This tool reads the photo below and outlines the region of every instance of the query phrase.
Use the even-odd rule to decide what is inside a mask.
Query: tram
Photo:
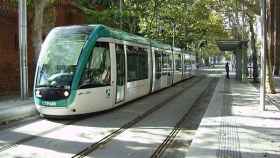
[[[171,86],[179,82],[192,76],[194,71],[194,59],[190,54],[185,52],[178,48],[173,48],[169,45],[114,29],[103,25],[88,25],[84,26],[75,26],[57,27],[51,30],[43,43],[36,69],[34,85],[34,99],[36,107],[40,114],[47,117],[58,116],[72,116],[102,111],[116,107],[127,102]]]

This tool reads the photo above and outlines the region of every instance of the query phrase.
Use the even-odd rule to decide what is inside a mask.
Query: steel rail
[[[179,95],[195,85],[199,83],[203,80],[205,80],[204,78],[200,78],[196,80],[191,84],[181,88],[178,92],[173,95],[172,96],[165,99],[148,110],[142,114],[125,124],[121,127],[113,132],[104,137],[97,142],[96,142],[85,148],[78,153],[73,156],[72,158],[81,158],[85,157],[94,151],[98,149],[103,146],[109,142],[113,140],[113,138],[114,138],[122,133],[145,118],[154,112],[160,109],[166,105],[171,101],[173,100]]]
[[[216,79],[211,79],[213,80],[209,81],[209,85],[207,86],[205,91],[201,93],[197,99],[196,99],[192,105],[192,106],[181,118],[176,124],[172,130],[163,142],[157,148],[153,153],[151,156],[151,158],[158,158],[162,156],[162,155],[165,151],[170,145],[173,142],[177,135],[182,129],[182,125],[190,116],[193,112],[195,109],[194,105],[197,105],[201,99],[209,95],[209,93],[212,93],[211,89],[212,90],[216,87],[218,80]]]
[[[79,122],[89,119],[93,118],[91,117],[86,117],[81,119],[69,121],[63,124],[53,128],[47,130],[39,133],[36,135],[31,135],[17,141],[9,143],[4,143],[0,145],[0,153],[15,147],[21,144],[34,140],[43,136],[47,134],[66,127],[69,125],[72,125]],[[164,100],[163,103],[162,102],[153,106],[152,107],[152,108],[148,110],[141,115],[137,117],[131,121],[122,126],[120,129],[112,133],[102,139],[109,139],[107,138],[111,135],[114,135],[119,132],[121,131],[119,130],[123,128],[127,128],[133,125],[132,123],[136,121],[138,122],[139,121],[148,115],[148,113],[151,113],[151,111],[155,111],[158,107],[159,105],[164,103],[164,102],[172,97],[174,97],[174,95],[172,95],[172,96]],[[195,79],[195,81],[191,81],[190,85],[188,84],[190,87],[192,84],[192,82],[197,82],[196,80],[201,81],[199,80],[203,80],[201,78],[197,79],[198,78],[193,78],[191,79]],[[174,85],[177,86],[181,83]],[[139,99],[137,99],[133,101],[137,101]],[[172,87],[169,87],[166,89],[170,88]],[[155,94],[158,92],[154,93]]]

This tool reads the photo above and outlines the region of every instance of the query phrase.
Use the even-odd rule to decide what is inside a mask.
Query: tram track
[[[182,130],[183,126],[183,124],[187,119],[190,120],[192,116],[191,115],[195,112],[197,111],[197,105],[199,105],[202,99],[210,95],[215,88],[218,82],[218,80],[216,77],[209,82],[209,84],[204,92],[203,91],[195,101],[190,109],[181,117],[172,130],[168,135],[164,141],[158,146],[151,156],[151,158],[158,158],[162,156],[165,151],[170,145],[174,140],[179,132]],[[206,111],[200,111],[200,113],[204,113]]]
[[[132,120],[128,122],[118,129],[111,133],[107,135],[101,139],[97,142],[94,143],[82,150],[78,153],[73,156],[72,158],[81,158],[85,157],[93,152],[111,141],[116,137],[121,134],[128,129],[142,120],[151,114],[160,109],[176,98],[176,97],[195,85],[199,83],[204,80],[206,80],[201,77],[195,81],[193,81],[193,83],[183,87],[181,87],[181,89],[174,94],[172,96],[165,99],[161,102],[157,104],[142,114]]]
[[[280,109],[280,100],[279,102],[280,98],[280,97],[271,95],[266,95],[266,99],[265,99],[267,103],[272,105],[279,109]]]
[[[151,108],[139,116],[125,124],[120,128],[106,136],[102,139],[96,143],[93,144],[89,147],[83,150],[74,156],[72,157],[80,157],[87,156],[85,155],[92,152],[88,152],[96,149],[101,145],[102,145],[106,143],[111,139],[118,135],[144,118],[158,109],[159,109],[163,106],[168,102],[175,98],[176,96],[185,91],[197,83],[204,79],[201,77],[199,78],[193,78],[193,81],[185,86],[182,87],[176,87],[181,89],[176,93],[170,97],[167,98],[161,102],[155,105]],[[17,141],[9,143],[2,143],[0,146],[0,153],[11,149],[17,147],[17,146],[36,139],[41,137],[47,134],[64,128],[70,125],[89,119],[93,118],[91,117],[87,117],[81,119],[68,121],[63,124],[39,133],[35,135],[31,135]],[[180,86],[181,83],[174,85],[176,86]]]
[[[69,121],[63,124],[45,131],[41,132],[37,135],[31,135],[15,142],[11,143],[7,143],[0,146],[0,152],[2,152],[10,149],[16,147],[16,146],[24,143],[38,138],[41,137],[41,136],[49,133],[63,128],[67,126],[78,122],[89,118],[84,118],[86,119],[81,119],[77,120]]]
[[[269,94],[265,95],[265,100],[266,104],[269,104],[274,106],[279,109],[280,109],[280,97],[274,94]],[[259,90],[259,84],[254,83],[250,83],[250,85],[252,85],[254,87]]]
[[[270,103],[274,105],[279,105],[280,102],[278,101],[280,98],[275,96],[266,95],[267,99],[266,100]]]

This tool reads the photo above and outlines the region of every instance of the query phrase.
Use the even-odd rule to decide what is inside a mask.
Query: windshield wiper
[[[37,85],[36,88],[46,87],[55,88],[64,88],[64,86],[60,85]]]
[[[50,85],[36,85],[36,88],[45,87],[50,87]]]

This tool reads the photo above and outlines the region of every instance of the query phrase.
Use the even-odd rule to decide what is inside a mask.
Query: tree
[[[251,44],[252,54],[253,70],[253,78],[254,82],[258,82],[258,78],[259,74],[258,73],[258,69],[257,56],[256,41],[254,27],[255,18],[254,17],[249,15],[250,14],[247,14],[248,18],[249,27],[250,31],[250,36],[251,34],[250,38]]]
[[[249,23],[250,39],[252,53],[253,71],[253,78],[254,82],[258,82],[258,77],[259,75],[258,70],[259,72],[258,67],[257,57],[258,55],[256,45],[256,35],[254,25],[255,27],[256,19],[256,15],[259,15],[260,13],[259,5],[258,1],[244,1],[245,9],[244,11],[247,18],[246,17],[248,25]]]
[[[73,0],[71,4],[79,8],[83,11],[86,16],[86,23],[90,23],[103,24],[112,27],[121,29],[125,31],[137,34],[139,31],[139,19],[138,15],[134,12],[130,12],[130,10],[126,8],[122,10],[121,12],[120,7],[119,5],[120,1],[111,0],[107,0],[106,4],[105,6],[104,1],[94,1],[94,3],[90,0]],[[96,8],[96,5],[103,5],[103,9],[101,10]],[[123,0],[121,0],[121,4],[124,4]],[[122,6],[126,7],[126,5]],[[101,2],[103,3],[98,3]]]
[[[44,12],[46,8],[51,2],[50,0],[32,0],[32,4],[34,9],[33,10],[33,22],[32,26],[33,26],[32,40],[32,44],[34,49],[35,55],[35,59],[34,59],[37,64],[37,59],[38,59],[41,48],[42,43],[43,41],[42,32],[44,24]]]
[[[272,78],[272,65],[274,65],[273,59],[274,57],[274,45],[275,41],[274,30],[274,18],[271,18],[276,15],[275,12],[274,5],[276,0],[269,0],[268,3],[268,10],[267,14],[268,20],[268,31],[266,35],[266,38],[268,38],[268,47],[267,54],[265,54],[267,61],[266,63],[267,71],[266,77],[268,82],[266,84],[271,93],[275,93],[275,87],[274,82]],[[256,81],[255,77],[257,72],[256,63],[256,55],[255,44],[252,43],[256,43],[255,40],[253,28],[253,22],[255,18],[256,15],[260,15],[260,8],[259,1],[254,1],[246,0],[245,3],[247,9],[246,10],[246,14],[248,18],[249,27],[250,27],[253,56],[253,66],[254,74],[253,72],[254,80]]]
[[[202,55],[209,56],[214,56],[217,52],[216,40],[220,38],[226,38],[228,34],[227,33],[224,28],[222,16],[221,16],[210,7],[208,7],[215,4],[215,0],[204,0],[194,1],[190,0],[186,1],[179,0],[171,1],[162,1],[146,1],[144,5],[139,4],[135,10],[144,10],[138,14],[140,14],[140,25],[141,33],[147,35],[147,37],[159,40],[165,43],[172,44],[172,40],[173,34],[175,37],[175,46],[187,49],[191,49],[197,52],[199,49],[199,45],[201,41],[208,41],[208,44],[205,49],[206,50]],[[173,22],[176,26],[175,32],[173,32]],[[215,52],[211,52],[207,50],[214,50]]]
[[[280,39],[280,2],[279,0],[275,0],[274,10],[275,14],[274,19],[274,38],[275,38],[274,42],[275,40],[274,47],[275,45],[274,50],[274,54],[275,52],[274,57],[275,55],[274,62],[274,70],[273,74],[276,76],[280,75],[279,74],[280,64],[280,41],[279,43]]]
[[[269,4],[268,7],[267,18],[268,16],[268,31],[266,37],[267,35],[268,41],[268,49],[266,55],[265,54],[267,61],[267,74],[268,88],[270,91],[270,93],[274,94],[276,93],[275,88],[274,82],[272,78],[272,69],[274,50],[274,17],[273,19],[274,13],[274,0],[269,0],[268,3]]]

